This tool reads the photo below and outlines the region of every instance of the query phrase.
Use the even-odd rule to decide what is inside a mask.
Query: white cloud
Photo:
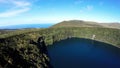
[[[21,1],[11,0],[12,3],[17,7],[22,7],[20,8],[24,7],[27,7],[31,5],[31,3],[26,1]]]
[[[86,9],[89,11],[93,9],[93,6],[92,5],[88,5],[87,4]]]
[[[94,9],[94,6],[90,5],[88,5],[84,7],[80,10],[80,13],[91,11]]]
[[[77,0],[73,3],[75,4],[79,4],[83,3],[83,0]]]
[[[1,13],[0,12],[0,17],[10,17],[18,15],[31,9],[27,8],[22,8],[22,9],[10,11],[5,12]]]
[[[30,7],[32,3],[30,1],[24,0],[0,0],[0,4],[2,4],[4,6],[9,5],[11,8],[8,9],[7,7],[5,11],[0,13],[0,17],[2,18],[3,17],[9,17],[16,16],[22,13],[26,12],[30,10]],[[5,8],[4,7],[4,9],[5,9]]]

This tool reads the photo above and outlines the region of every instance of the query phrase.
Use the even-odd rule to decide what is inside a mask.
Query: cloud
[[[80,13],[91,11],[93,10],[94,6],[90,5],[88,5],[84,7],[80,10]]]
[[[3,17],[9,17],[16,16],[22,13],[26,12],[30,10],[30,6],[33,4],[29,1],[25,0],[0,0],[0,4],[2,4],[4,6],[9,5],[10,7],[11,8],[7,8],[5,9],[4,7],[5,11],[1,12],[0,15],[1,19]]]
[[[86,7],[86,11],[87,10],[89,11],[93,9],[93,6],[91,5],[87,5]]]
[[[84,3],[83,2],[83,0],[77,0],[73,3],[77,5],[78,4]]]
[[[20,8],[24,7],[27,7],[31,5],[31,3],[26,1],[19,1],[11,0],[12,3],[17,7],[22,7]]]
[[[0,12],[0,17],[9,17],[16,16],[20,14],[29,10],[31,9],[29,8],[22,8],[22,9],[10,11],[5,12],[1,13]]]

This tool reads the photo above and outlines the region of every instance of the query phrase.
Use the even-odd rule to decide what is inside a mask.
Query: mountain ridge
[[[113,23],[115,22],[109,23],[101,23],[90,21],[76,20],[70,20],[68,21],[63,21],[59,23],[52,26],[53,27],[96,27],[109,28],[115,28],[120,29],[120,23],[117,22]]]

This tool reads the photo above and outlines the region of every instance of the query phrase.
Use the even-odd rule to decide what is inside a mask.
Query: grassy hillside
[[[22,58],[20,59],[24,59],[25,63],[32,64],[30,63],[34,64],[31,66],[35,66],[38,67],[44,65],[42,66],[47,66],[47,64],[48,62],[42,61],[42,59],[47,59],[49,62],[49,59],[48,57],[46,58],[45,57],[41,59],[40,57],[42,54],[43,53],[39,53],[39,49],[41,50],[42,48],[38,48],[38,47],[32,44],[30,44],[30,40],[37,41],[38,38],[42,36],[46,38],[44,40],[46,44],[46,46],[54,44],[54,42],[59,41],[64,39],[73,37],[84,38],[91,39],[93,35],[97,35],[96,36],[95,40],[111,44],[117,47],[120,47],[120,29],[111,28],[107,28],[98,24],[94,22],[91,22],[77,21],[76,20],[69,23],[69,21],[65,22],[66,21],[57,24],[50,28],[42,29],[25,29],[12,31],[5,33],[0,34],[0,59],[4,59],[8,64],[13,64],[10,62],[13,62],[13,57],[12,59],[9,55],[10,52],[7,51],[11,50],[11,52],[16,52],[17,50],[17,55],[21,56]],[[44,64],[41,64],[42,63]]]
[[[9,33],[10,32],[15,31],[13,30],[12,30],[0,29],[0,35]]]
[[[95,22],[88,21],[76,20],[72,20],[68,21],[64,21],[54,25],[53,27],[58,27],[56,28],[61,27],[103,27],[103,26]]]
[[[60,27],[98,27],[109,28],[113,28],[120,29],[120,23],[100,23],[89,21],[75,20],[72,20],[68,21],[64,21],[54,25],[55,26],[51,26],[56,28],[57,26],[57,28]]]
[[[34,29],[33,31],[29,31],[24,33],[17,34],[20,32],[18,31],[16,32],[19,32],[11,35],[7,34],[5,36],[3,35],[5,39],[9,39],[12,40],[17,37],[23,41],[25,40],[26,41],[31,40],[29,39],[38,40],[36,39],[40,36],[44,36],[45,37],[45,41],[47,45],[51,45],[52,44],[56,41],[57,41],[71,37],[74,37],[87,38],[91,39],[93,35],[93,34],[97,36],[96,37],[95,40],[99,40],[100,41],[105,42],[116,45],[117,46],[119,46],[120,42],[119,43],[120,39],[120,31],[119,29],[107,28],[91,27],[65,27],[61,28],[56,28],[40,29],[39,30],[37,29],[38,30]],[[22,43],[19,41],[13,40],[19,43]],[[26,45],[26,42],[25,43]]]
[[[109,28],[115,28],[120,29],[120,23],[101,23],[102,26]]]
[[[16,35],[18,35],[26,33],[38,31],[43,29],[44,28],[36,29],[30,28],[32,29],[22,29],[10,30],[1,30],[0,33],[0,38],[4,38]]]

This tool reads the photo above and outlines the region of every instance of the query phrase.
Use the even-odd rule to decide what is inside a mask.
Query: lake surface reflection
[[[51,46],[48,46],[48,50],[50,58],[51,61],[50,61],[54,68],[120,68],[120,49],[116,47],[115,47],[112,45],[101,42],[89,40],[90,39],[76,38],[70,38],[72,39],[68,39],[60,41],[55,43]]]

